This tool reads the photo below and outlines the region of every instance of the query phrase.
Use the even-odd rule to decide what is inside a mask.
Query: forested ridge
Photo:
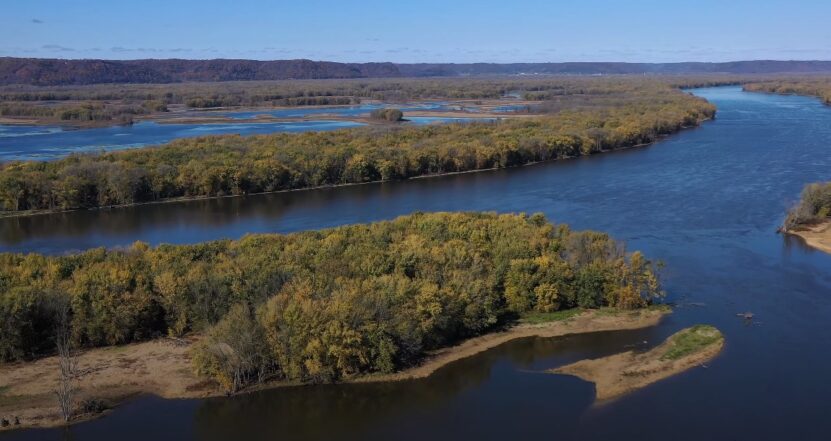
[[[431,77],[484,75],[546,74],[550,75],[623,74],[709,74],[720,73],[741,74],[806,73],[831,71],[831,61],[796,61],[754,60],[716,63],[698,62],[663,63],[587,62],[544,63],[422,63],[408,64],[380,63],[342,63],[301,59],[265,61],[238,59],[189,60],[183,59],[108,60],[94,59],[52,59],[0,57],[0,84],[60,85],[65,84],[138,83],[171,83],[193,81],[236,81],[323,78]]]
[[[491,330],[524,313],[607,306],[628,309],[643,307],[663,295],[653,265],[639,252],[627,253],[623,246],[601,233],[571,231],[568,226],[550,224],[541,214],[445,213],[417,213],[389,221],[290,234],[250,235],[236,241],[217,241],[192,245],[163,245],[153,248],[139,242],[125,249],[94,249],[72,255],[0,254],[0,360],[27,359],[51,351],[59,312],[68,306],[72,340],[81,347],[121,344],[166,335],[179,336],[196,331],[207,334],[194,353],[195,368],[233,390],[265,378],[307,381],[333,381],[364,373],[389,372],[414,364],[427,351]]]
[[[266,61],[231,59],[199,60],[173,59],[138,60],[96,60],[92,59],[76,60],[0,57],[0,84],[21,84],[42,85],[117,83],[169,83],[189,81],[275,80],[282,79],[387,77],[400,76],[397,67],[391,63],[344,63],[307,60],[303,59]]]
[[[516,166],[541,161],[585,155],[652,142],[659,137],[699,123],[715,115],[715,107],[703,100],[677,90],[665,83],[646,80],[622,80],[609,83],[584,83],[578,98],[563,98],[578,100],[579,106],[561,106],[551,99],[552,113],[535,118],[525,118],[489,123],[453,124],[427,127],[365,128],[313,133],[282,134],[242,137],[233,135],[182,139],[163,146],[91,155],[76,155],[50,162],[11,162],[0,165],[0,203],[5,213],[27,210],[90,208],[186,197],[232,195],[407,178],[436,174]]]

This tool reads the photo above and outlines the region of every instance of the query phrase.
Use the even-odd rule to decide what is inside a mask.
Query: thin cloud
[[[141,47],[137,48],[128,48],[119,46],[115,46],[110,49],[112,51],[118,53],[132,52],[147,53],[153,53],[164,52],[164,50],[156,48],[145,48]],[[171,51],[178,52],[184,51],[186,49],[179,48],[175,49],[171,49]]]
[[[42,24],[45,22],[37,18],[31,20],[31,22],[35,24]]]
[[[75,51],[75,49],[58,45],[54,44],[46,44],[48,45],[43,45],[41,48],[45,50],[61,52],[71,52]]]

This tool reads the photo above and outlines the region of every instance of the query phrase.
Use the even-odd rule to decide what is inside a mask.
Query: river
[[[231,397],[202,400],[137,399],[104,418],[61,430],[36,430],[1,434],[0,440],[50,440],[67,436],[79,440],[166,440],[201,439],[342,440],[509,439],[614,440],[826,440],[831,429],[828,406],[831,363],[831,256],[808,248],[798,240],[775,234],[775,229],[805,183],[830,179],[831,109],[812,98],[745,93],[734,87],[694,90],[720,108],[716,119],[648,147],[526,167],[398,182],[258,196],[184,202],[0,220],[0,250],[59,253],[96,246],[121,246],[134,241],[187,243],[220,238],[237,238],[248,232],[287,232],[390,218],[418,210],[491,210],[503,212],[543,212],[553,221],[570,223],[574,228],[603,230],[667,264],[662,278],[675,312],[657,327],[645,330],[594,334],[554,339],[532,338],[515,341],[443,368],[430,378],[395,383],[311,386],[271,390]],[[698,323],[711,323],[726,334],[726,349],[706,368],[697,368],[602,406],[593,405],[593,385],[572,377],[544,374],[539,371],[579,359],[654,345],[679,329]],[[751,323],[735,315],[747,310],[756,314]]]
[[[180,118],[219,118],[214,122],[179,123],[174,119],[162,123],[151,120],[145,120],[126,125],[76,129],[57,126],[0,124],[0,162],[15,160],[49,160],[66,156],[72,153],[90,153],[137,148],[166,143],[178,138],[228,134],[250,135],[289,132],[323,131],[357,127],[367,125],[360,121],[319,119],[309,120],[269,121],[255,119],[261,116],[277,118],[301,118],[334,116],[341,118],[351,118],[366,117],[374,109],[396,107],[403,111],[464,112],[470,113],[470,117],[407,117],[407,123],[415,125],[477,121],[492,121],[494,117],[476,117],[482,109],[476,105],[468,106],[440,101],[428,101],[417,103],[406,103],[397,107],[390,104],[365,104],[350,106],[322,106],[256,110],[252,111],[192,111],[176,114]],[[494,112],[511,113],[528,107],[519,105],[502,105],[494,108]]]

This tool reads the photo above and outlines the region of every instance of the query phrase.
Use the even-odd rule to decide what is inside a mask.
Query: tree
[[[58,355],[58,366],[60,370],[58,384],[54,392],[57,398],[60,411],[63,417],[65,422],[69,422],[73,414],[74,398],[77,389],[75,384],[76,380],[78,359],[72,343],[71,320],[71,313],[69,304],[65,301],[58,309],[55,335],[55,339]]]
[[[403,113],[401,110],[392,108],[387,108],[383,109],[377,109],[370,112],[370,118],[378,120],[383,120],[393,122],[398,122],[403,120]]]
[[[198,345],[194,352],[194,365],[198,372],[216,378],[229,394],[235,393],[244,387],[254,382],[262,382],[271,372],[271,363],[268,356],[263,329],[253,316],[251,308],[244,304],[233,306],[228,313],[209,333],[205,340]]]

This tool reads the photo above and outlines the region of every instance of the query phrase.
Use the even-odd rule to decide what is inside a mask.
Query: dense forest
[[[745,85],[744,89],[748,91],[787,94],[791,94],[820,97],[826,104],[831,105],[831,78],[826,77],[816,78],[806,77],[808,78],[788,79],[784,79],[772,81],[767,81],[757,82]]]
[[[487,123],[473,123],[415,127],[376,127],[312,133],[282,134],[242,137],[235,135],[182,139],[163,146],[91,155],[76,155],[50,162],[10,162],[0,165],[0,212],[48,209],[71,209],[118,205],[180,197],[232,195],[406,178],[435,174],[516,166],[542,161],[579,156],[652,142],[658,137],[698,123],[713,116],[716,108],[704,100],[676,90],[664,83],[646,80],[617,80],[609,82],[590,82],[594,90],[584,86],[578,99],[583,103],[590,94],[602,101],[603,105],[582,105],[573,110],[559,106],[549,115]]]
[[[831,182],[809,184],[803,189],[800,200],[789,212],[785,222],[785,228],[792,228],[807,224],[823,221],[831,218]]]
[[[27,359],[52,350],[58,312],[69,307],[73,342],[84,347],[121,344],[165,335],[180,336],[193,331],[206,332],[194,356],[196,368],[232,391],[265,377],[305,381],[332,381],[362,373],[394,371],[417,361],[425,352],[485,332],[524,313],[607,306],[629,309],[642,307],[662,296],[654,266],[638,252],[627,253],[622,245],[598,232],[572,232],[567,226],[550,224],[541,214],[445,213],[415,214],[389,221],[284,235],[249,235],[238,241],[218,241],[192,245],[162,245],[153,249],[142,243],[116,250],[95,249],[76,254],[50,257],[36,254],[0,254],[0,360]]]

